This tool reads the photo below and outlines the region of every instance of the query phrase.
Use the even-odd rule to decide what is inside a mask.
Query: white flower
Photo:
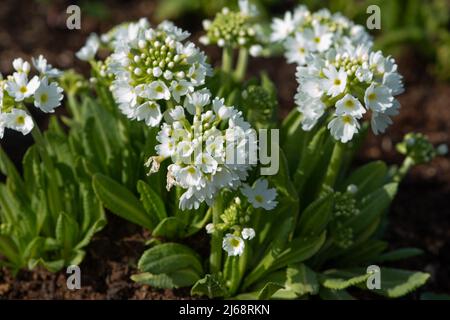
[[[41,81],[39,86],[37,90],[35,91],[34,96],[34,105],[38,108],[42,110],[43,112],[50,113],[54,112],[54,109],[60,105],[63,98],[63,89],[58,86],[55,82],[48,84],[48,80],[44,77]]]
[[[296,25],[291,12],[286,12],[283,19],[278,18],[274,18],[271,26],[272,32],[270,37],[271,41],[276,42],[282,41],[284,40],[293,33],[296,27]]]
[[[24,111],[20,109],[12,109],[12,111],[4,115],[5,126],[10,129],[12,129],[20,132],[24,135],[26,135],[31,132],[32,128],[33,130],[34,124],[32,118]]]
[[[19,73],[23,73],[28,74],[30,71],[30,66],[29,62],[25,61],[21,58],[17,58],[13,60],[13,68]]]
[[[75,54],[77,58],[84,61],[88,61],[93,60],[99,48],[100,44],[100,40],[96,33],[92,33],[88,38],[85,45]]]
[[[231,107],[225,106],[222,99],[213,99],[213,106],[209,95],[206,91],[189,94],[185,99],[185,105],[189,105],[188,110],[193,112],[193,117],[186,117],[182,107],[178,106],[171,110],[157,137],[158,144],[155,148],[158,155],[163,158],[171,158],[172,163],[168,166],[167,179],[167,187],[178,186],[185,190],[179,200],[179,206],[182,210],[189,209],[197,209],[204,201],[210,206],[219,192],[224,188],[237,189],[245,179],[250,168],[248,148],[250,143],[257,143],[256,138],[251,135],[250,125],[242,119],[242,113]],[[228,152],[238,156],[242,162],[236,162],[234,157],[228,158]],[[234,135],[238,131],[242,134]]]
[[[156,102],[152,101],[146,101],[136,109],[135,116],[137,120],[144,120],[147,125],[151,127],[157,127],[160,122],[162,118],[162,114],[160,108],[160,107]]]
[[[308,43],[301,33],[297,33],[294,37],[290,37],[286,40],[285,44],[286,52],[286,57],[289,63],[296,63],[303,66],[306,62],[306,58],[310,52],[310,48],[309,41]]]
[[[180,98],[188,93],[193,87],[189,82],[184,80],[179,80],[181,81],[173,81],[171,84],[170,90],[174,99],[177,103],[180,102]]]
[[[244,228],[241,233],[242,238],[245,240],[252,240],[255,236],[255,230],[251,228]]]
[[[382,85],[377,85],[373,82],[366,90],[364,99],[366,107],[376,112],[383,112],[388,108],[392,107],[394,99],[389,89]]]
[[[194,115],[198,112],[202,112],[204,106],[205,106],[210,103],[210,94],[209,90],[205,89],[203,90],[197,91],[187,95],[187,97],[184,102],[184,106],[188,111],[190,114]]]
[[[337,116],[331,120],[329,124],[328,123],[328,128],[333,136],[336,140],[340,140],[342,143],[346,143],[352,139],[354,134],[358,132],[359,128],[359,124],[356,119],[349,115],[344,115],[340,116]]]
[[[304,93],[300,92],[295,97],[299,112],[301,112],[302,116],[302,129],[308,131],[312,129],[320,118],[321,118],[325,111],[325,104],[321,100],[316,98],[312,98]]]
[[[213,223],[208,223],[205,227],[207,233],[210,234],[214,233],[215,229],[215,227]]]
[[[20,102],[29,97],[32,96],[40,84],[39,77],[35,76],[28,82],[27,74],[23,73],[16,73],[6,82],[6,89],[10,96],[14,97],[16,101]]]
[[[356,25],[348,19],[338,13],[332,14],[327,10],[322,10],[312,13],[304,6],[299,6],[292,12],[286,12],[283,19],[278,18],[274,18],[271,27],[272,31],[270,39],[274,42],[282,42],[285,46],[286,50],[285,54],[287,59],[291,61],[296,60],[295,51],[294,47],[298,47],[301,52],[305,49],[311,53],[327,53],[331,50],[337,50],[347,45],[357,46],[361,44],[371,46],[372,42],[369,34],[365,31],[364,27]],[[297,64],[302,65],[307,63],[306,59],[299,58]],[[296,42],[292,42],[295,35]],[[299,40],[303,43],[298,44]],[[303,45],[306,41],[307,46]]]
[[[336,102],[336,114],[339,115],[349,115],[358,119],[362,117],[362,116],[366,111],[358,99],[349,94],[346,94],[343,98]]]
[[[268,189],[268,181],[265,179],[258,179],[255,183],[253,187],[246,184],[241,188],[241,193],[246,196],[248,200],[254,208],[262,208],[266,210],[271,210],[275,208],[277,204],[276,198],[277,194],[276,189],[272,188]]]
[[[52,78],[59,77],[62,73],[61,71],[57,69],[52,67],[52,65],[47,63],[47,61],[44,57],[43,55],[39,55],[38,59],[32,58],[33,67],[34,66],[42,76],[47,76],[45,77]]]
[[[251,4],[249,0],[239,0],[238,3],[240,11],[245,15],[248,16],[253,17],[251,16],[256,16],[258,15],[258,11],[256,6],[252,4]]]
[[[313,47],[315,51],[323,52],[329,49],[332,43],[333,35],[332,33],[328,31],[328,28],[319,24],[315,24],[313,29],[308,28],[303,32],[303,36],[309,44],[312,49]]]
[[[170,116],[172,121],[179,121],[185,118],[184,108],[181,106],[179,105],[174,108],[175,109],[170,110],[169,114]]]
[[[338,72],[332,64],[331,66],[322,70],[326,78],[323,81],[323,89],[327,90],[327,94],[333,97],[335,97],[344,92],[347,82],[347,74],[345,70],[341,67]]]
[[[146,88],[145,93],[145,98],[147,98],[153,100],[159,100],[163,99],[165,100],[169,100],[171,96],[169,88],[168,88],[164,82],[160,81],[154,81]]]
[[[383,112],[373,112],[372,114],[371,123],[371,127],[374,134],[384,133],[387,127],[393,123],[391,117],[392,116],[398,115],[400,107],[400,103],[396,100],[394,100],[394,102],[393,106],[387,109]]]
[[[245,246],[243,239],[239,237],[229,233],[228,232],[223,239],[223,243],[222,244],[223,250],[225,250],[229,256],[239,256],[243,254]]]
[[[0,139],[2,139],[4,135],[4,131],[6,124],[6,117],[5,119],[6,114],[5,114],[0,111]]]
[[[196,87],[204,84],[206,75],[211,75],[211,67],[206,62],[206,56],[191,42],[182,43],[189,34],[178,28],[172,23],[166,21],[154,28],[150,28],[148,23],[132,23],[128,25],[126,34],[115,40],[112,45],[115,50],[106,61],[108,70],[114,78],[111,88],[115,99],[121,111],[131,119],[144,120],[150,126],[158,126],[157,119],[163,120],[157,113],[150,116],[148,107],[154,108],[155,104],[159,105],[158,111],[168,117],[168,112],[164,109],[171,103],[161,103],[160,100],[170,101],[181,104],[182,97],[195,91]],[[140,111],[147,111],[146,116],[142,115]]]
[[[249,52],[252,57],[260,57],[263,52],[263,47],[261,45],[257,44],[253,45],[251,45],[249,49]]]

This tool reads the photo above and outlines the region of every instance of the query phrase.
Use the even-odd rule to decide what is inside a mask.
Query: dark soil
[[[82,274],[82,289],[72,292],[66,289],[66,275],[64,271],[53,274],[43,270],[22,271],[14,278],[7,270],[0,271],[0,299],[178,299],[189,298],[189,290],[160,290],[134,284],[129,277],[136,272],[136,264],[145,247],[144,243],[148,236],[139,228],[113,216],[108,216],[108,226],[94,238],[87,250],[87,255],[81,266]],[[414,270],[424,270],[432,274],[431,279],[424,288],[408,297],[417,298],[421,292],[450,293],[450,209],[450,157],[437,158],[430,164],[417,167],[406,178],[392,207],[386,237],[392,248],[417,247],[424,250],[425,255],[394,264],[396,266]],[[73,2],[53,1],[48,6],[36,1],[3,0],[0,5],[0,71],[4,74],[9,74],[12,68],[11,63],[16,56],[27,58],[43,53],[53,65],[65,69],[73,67],[82,72],[87,72],[87,65],[74,59],[74,52],[82,46],[89,32],[103,32],[119,22],[133,20],[143,16],[151,17],[155,1],[103,1],[109,9],[109,19],[103,20],[82,14],[82,30],[68,31],[65,26],[66,7]],[[400,97],[402,111],[386,134],[377,137],[370,135],[356,162],[361,163],[376,159],[382,159],[391,164],[401,163],[401,159],[395,151],[395,144],[400,141],[405,133],[412,131],[425,133],[434,144],[450,143],[450,85],[435,82],[426,69],[422,59],[409,49],[408,54],[398,58],[401,73],[405,76],[407,92]],[[283,58],[251,60],[249,73],[256,76],[261,68],[267,71],[278,87],[281,107],[280,117],[285,116],[293,106],[293,96],[296,89],[295,68],[285,63]],[[31,137],[8,132],[0,143],[18,166],[26,149],[32,142]],[[176,22],[194,31],[200,29],[200,20],[189,20]],[[200,238],[187,240],[192,244],[199,245],[206,242]],[[211,50],[210,54],[213,62],[219,61],[217,51]],[[42,126],[46,126],[46,118],[36,113]]]

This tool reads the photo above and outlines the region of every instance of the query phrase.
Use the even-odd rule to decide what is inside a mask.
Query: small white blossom
[[[19,73],[15,72],[9,79],[6,84],[6,89],[10,96],[14,97],[16,101],[20,102],[29,97],[32,96],[39,86],[40,84],[39,78],[35,75],[28,83],[28,78],[26,73]]]
[[[266,210],[271,210],[275,208],[277,204],[276,198],[277,194],[276,189],[272,188],[268,188],[268,181],[265,179],[258,179],[255,183],[253,187],[246,184],[242,186],[241,191],[242,194],[245,195],[254,208],[262,208]]]
[[[228,232],[223,239],[222,248],[227,252],[228,256],[239,256],[243,254],[245,247],[245,245],[243,239],[239,237],[229,233]]]
[[[78,59],[85,61],[89,61],[94,59],[97,52],[100,46],[100,40],[98,36],[96,34],[92,33],[88,38],[85,45],[75,54]]]
[[[32,128],[33,130],[34,125],[33,121],[30,115],[29,115],[24,111],[20,109],[12,109],[12,111],[4,115],[4,119],[6,128],[12,129],[20,132],[24,135],[26,135],[31,132]]]
[[[47,63],[47,59],[42,55],[39,55],[37,59],[33,58],[32,57],[32,61],[33,65],[40,74],[48,78],[52,78],[59,77],[62,73],[61,71],[55,68],[50,64]]]
[[[255,236],[255,230],[251,228],[244,228],[241,233],[242,238],[245,240],[252,240]]]
[[[58,86],[55,82],[49,84],[47,78],[44,77],[41,81],[39,86],[37,90],[35,91],[34,96],[34,105],[38,108],[47,113],[52,113],[56,107],[60,106],[63,98],[63,89]]]

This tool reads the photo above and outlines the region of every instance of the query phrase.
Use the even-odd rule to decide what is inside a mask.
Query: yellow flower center
[[[372,101],[375,100],[376,100],[376,94],[374,93],[372,93],[368,95],[368,100]]]
[[[25,123],[25,118],[22,116],[18,116],[16,119],[17,124],[22,125]]]
[[[261,203],[265,200],[264,199],[261,195],[256,195],[255,198],[256,201],[260,203]]]
[[[353,101],[352,100],[348,100],[345,102],[345,106],[350,109],[354,108],[354,104],[355,105]]]
[[[196,171],[194,167],[190,167],[188,170],[189,175],[190,174],[194,174]]]
[[[241,242],[237,239],[234,238],[230,239],[230,245],[233,247],[239,247],[240,243]]]
[[[23,87],[20,87],[19,91],[22,93],[26,93],[27,91],[27,90],[26,86],[21,86]]]
[[[162,86],[157,86],[155,89],[156,92],[162,93],[164,90]]]
[[[352,122],[352,118],[351,117],[347,115],[348,116],[344,116],[342,119],[344,123],[348,124]]]
[[[335,79],[334,81],[334,85],[340,85],[341,84],[341,80],[339,79]]]
[[[45,93],[41,95],[41,99],[40,99],[42,103],[47,103],[48,101],[48,94]]]
[[[319,37],[315,37],[314,40],[315,41],[313,42],[320,43],[320,38]]]

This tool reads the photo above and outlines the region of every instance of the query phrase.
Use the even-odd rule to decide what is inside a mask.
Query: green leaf
[[[79,233],[79,228],[77,222],[70,216],[63,212],[59,216],[57,221],[56,230],[55,232],[57,241],[61,244],[63,251],[63,256],[66,261],[69,259],[70,255],[76,244],[78,239]]]
[[[302,213],[299,220],[298,225],[298,229],[297,233],[299,237],[308,237],[319,236],[326,228],[332,216],[333,202],[333,194],[329,193],[310,204]]]
[[[149,216],[154,216],[160,222],[164,220],[167,216],[167,214],[163,201],[159,195],[145,182],[140,179],[137,184],[137,189],[141,196],[140,199],[146,211]]]
[[[389,252],[379,256],[378,258],[374,259],[374,262],[381,262],[394,261],[403,260],[405,259],[423,254],[423,250],[416,248],[403,248],[390,252]]]
[[[318,131],[307,145],[307,148],[301,153],[300,158],[298,164],[294,173],[294,183],[300,196],[302,193],[303,189],[307,184],[311,175],[318,165],[319,163],[319,159],[323,157],[324,148],[323,147],[327,138],[328,133],[326,128],[322,128],[322,129]]]
[[[421,272],[409,271],[397,269],[387,268],[381,268],[381,290],[372,290],[376,293],[379,293],[383,295],[391,298],[395,298],[403,296],[413,291],[423,285],[429,280],[430,274]]]
[[[160,288],[166,288],[170,289],[174,288],[187,287],[192,285],[196,283],[200,278],[199,274],[195,270],[189,269],[182,269],[172,272],[173,273],[154,274],[148,272],[135,275],[132,275],[131,278],[134,281],[143,284],[147,284],[153,287]]]
[[[23,264],[19,249],[12,239],[10,237],[6,236],[0,234],[0,254],[7,258],[9,261],[17,267],[17,269],[21,268]]]
[[[95,192],[106,208],[107,208],[113,213],[131,222],[139,225],[150,230],[154,229],[155,223],[152,218],[147,215],[139,200],[134,195],[134,194],[112,179],[102,174],[95,174],[93,178],[93,187]]]
[[[342,290],[347,288],[364,282],[368,279],[371,274],[369,273],[364,273],[360,275],[347,274],[345,271],[334,270],[332,271],[328,271],[324,272],[321,278],[321,284],[326,288],[337,290]]]
[[[164,219],[157,225],[152,234],[155,237],[161,237],[169,239],[173,239],[178,238],[182,236],[183,226],[180,222],[178,218],[174,217],[169,217]]]
[[[395,298],[403,296],[413,291],[426,283],[430,276],[429,274],[421,272],[411,271],[382,267],[380,270],[380,289],[374,289],[370,291],[391,298]],[[339,274],[348,278],[354,277],[357,278],[367,273],[366,270],[361,268],[341,270],[340,269]],[[366,283],[359,283],[358,286],[365,290],[366,287]]]
[[[193,250],[186,246],[175,243],[163,243],[165,244],[158,245],[150,249],[146,250],[140,259],[138,265],[139,271],[148,272],[154,274],[161,274],[165,273],[169,274],[175,271],[182,269],[191,268],[199,274],[203,274],[203,268],[198,255]]]
[[[254,269],[249,274],[244,281],[243,289],[247,288],[271,271],[279,269],[291,264],[296,264],[306,260],[318,252],[326,239],[325,232],[318,237],[312,238],[298,238],[294,239],[287,245],[286,249],[280,252],[275,250],[269,251]]]
[[[358,199],[368,194],[369,194],[382,186],[386,179],[387,175],[387,167],[385,163],[381,161],[375,161],[361,167],[356,170],[342,183],[341,188],[344,191],[347,187],[347,186],[352,184],[358,187],[358,189],[355,195]]]
[[[207,296],[211,299],[218,297],[224,297],[228,295],[228,292],[225,286],[222,282],[218,277],[213,275],[207,274],[204,278],[197,281],[194,285],[191,290],[191,295]]]
[[[398,183],[389,183],[380,188],[366,196],[361,202],[361,210],[359,214],[353,217],[344,223],[344,227],[351,227],[356,235],[357,234],[361,233],[369,227],[376,219],[380,217],[383,213],[389,206],[394,198],[398,188]]]
[[[320,290],[319,294],[321,298],[321,299],[328,300],[355,300],[355,298],[349,294],[346,290],[334,290],[322,287]]]
[[[319,289],[319,285],[316,273],[304,264],[300,264],[299,266],[292,266],[288,267],[286,271],[287,277],[287,282],[285,286],[286,289],[290,289],[300,296],[307,294],[314,295],[318,293]]]
[[[266,284],[258,293],[257,299],[260,300],[267,300],[271,298],[277,291],[284,288],[285,287],[281,285],[273,282],[267,282]]]

